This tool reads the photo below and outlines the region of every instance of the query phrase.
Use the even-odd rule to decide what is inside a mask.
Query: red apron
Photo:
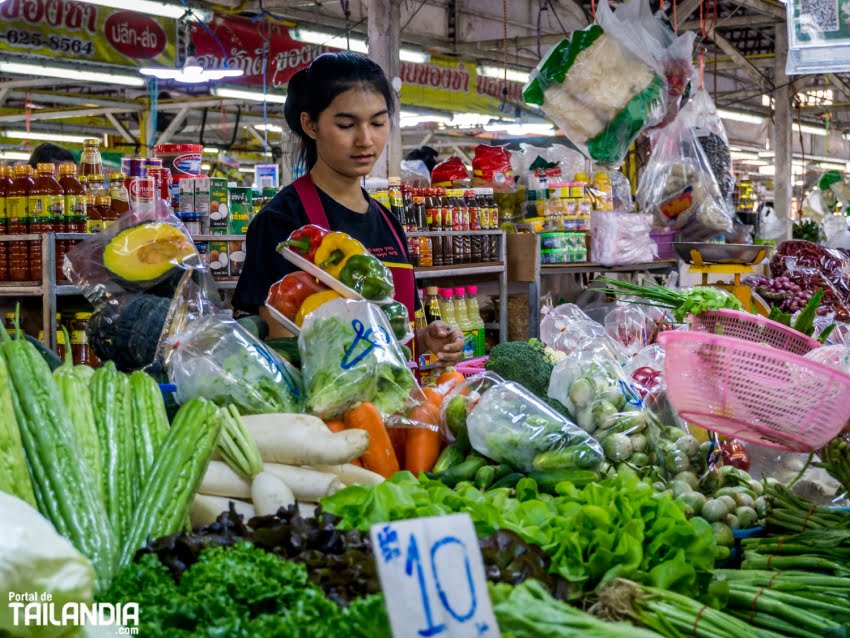
[[[305,209],[309,223],[332,230],[322,204],[317,189],[308,173],[294,181],[293,185]],[[396,266],[387,266],[392,274],[395,291],[395,299],[407,307],[409,317],[413,319],[415,311],[416,288],[413,267],[408,264],[400,264]],[[403,257],[406,253],[405,244],[401,240],[385,210],[370,198],[369,205],[377,208],[394,237],[399,251],[399,255]]]

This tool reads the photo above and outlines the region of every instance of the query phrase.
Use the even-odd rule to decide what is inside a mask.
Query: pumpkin
[[[200,260],[194,245],[186,234],[178,227],[170,223],[162,221],[152,221],[141,223],[121,231],[109,240],[103,251],[103,263],[106,270],[126,288],[131,290],[149,288],[176,275],[179,281],[179,275],[188,267],[200,267]]]

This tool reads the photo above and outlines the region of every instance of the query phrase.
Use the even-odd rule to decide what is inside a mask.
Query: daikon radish
[[[382,476],[365,468],[350,464],[344,464],[340,465],[315,465],[310,468],[321,472],[330,473],[336,475],[345,485],[362,484],[367,485],[378,484],[386,480]]]
[[[275,515],[281,507],[285,508],[295,504],[295,498],[292,491],[284,481],[274,474],[268,471],[263,471],[254,477],[251,487],[251,498],[258,516]]]
[[[255,516],[255,509],[251,504],[241,500],[216,496],[197,494],[190,508],[190,519],[192,526],[204,526],[209,525],[215,521],[221,513],[229,511],[230,503],[233,502],[236,513],[242,515],[245,521]]]
[[[199,494],[244,499],[251,499],[251,481],[241,476],[226,463],[222,461],[210,461],[202,483],[198,490]]]
[[[318,503],[310,502],[298,502],[297,507],[299,515],[303,518],[315,518],[315,511],[318,506]]]
[[[263,472],[270,472],[283,481],[291,489],[297,500],[317,502],[322,498],[330,495],[344,488],[345,484],[334,474],[322,472],[302,467],[272,463],[265,463]]]
[[[327,464],[333,465],[346,463],[362,455],[369,446],[369,435],[361,430],[347,430],[336,433],[331,432],[324,422],[316,416],[300,414],[261,414],[242,417],[247,430],[259,448],[263,461],[300,466],[300,465]]]

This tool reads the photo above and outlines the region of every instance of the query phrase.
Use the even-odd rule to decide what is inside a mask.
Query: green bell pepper
[[[402,339],[408,334],[410,323],[407,309],[405,305],[396,301],[394,301],[381,307],[388,319],[393,333],[396,339]]]
[[[372,255],[353,255],[348,258],[340,274],[340,281],[360,294],[365,298],[371,300],[378,300],[393,296],[394,291],[392,275],[383,263]]]

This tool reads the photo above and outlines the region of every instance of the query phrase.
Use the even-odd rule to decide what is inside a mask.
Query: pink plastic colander
[[[808,452],[822,447],[839,433],[850,418],[850,375],[786,351],[735,338],[694,331],[670,331],[660,334],[659,341],[666,350],[664,377],[670,402],[682,418],[696,425],[730,436],[770,447],[799,452]]]
[[[489,358],[488,356],[466,360],[456,365],[455,366],[456,371],[462,374],[463,376],[468,378],[484,372],[485,370],[484,366]]]
[[[770,346],[800,355],[804,355],[821,345],[818,341],[780,323],[754,314],[728,309],[714,310],[691,317],[691,330],[709,333],[721,336],[732,337],[758,343],[765,343]]]

